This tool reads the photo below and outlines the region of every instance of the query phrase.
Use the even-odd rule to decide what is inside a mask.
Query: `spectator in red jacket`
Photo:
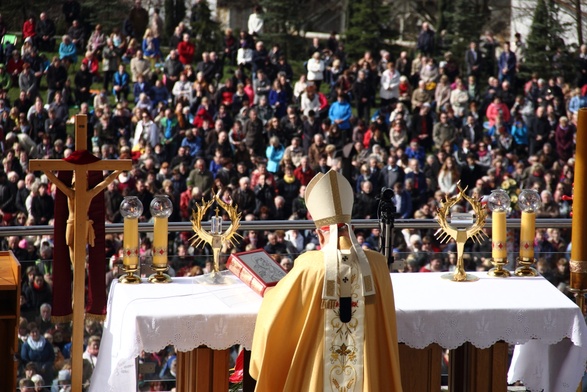
[[[183,40],[178,44],[177,49],[179,57],[180,62],[185,65],[192,64],[195,52],[195,46],[190,40],[189,34],[185,33],[183,36]]]
[[[100,63],[94,52],[90,51],[87,51],[83,60],[82,59],[82,63],[86,65],[89,72],[92,76],[94,80],[95,81],[99,79],[99,67]]]
[[[488,107],[486,113],[487,118],[489,123],[489,127],[493,127],[495,123],[497,117],[500,117],[503,121],[501,122],[509,124],[511,118],[509,109],[505,103],[502,103],[500,97],[496,96],[493,101]]]
[[[320,105],[320,107],[319,114],[321,118],[323,114],[324,116],[328,113],[329,103],[329,102],[327,98],[323,93],[319,92],[318,93],[318,97]]]
[[[200,106],[194,118],[193,123],[197,128],[202,128],[207,129],[211,128],[214,123],[212,116],[208,113],[204,107]]]
[[[28,19],[24,22],[22,29],[22,37],[23,43],[26,38],[30,37],[34,38],[36,35],[36,23],[34,15],[31,14]]]
[[[300,165],[294,170],[294,177],[300,181],[301,185],[307,185],[314,176],[316,174],[314,170],[309,166],[308,156],[301,157]]]
[[[18,85],[18,78],[23,69],[24,62],[22,59],[18,50],[12,50],[12,56],[8,59],[6,67],[6,72],[11,75],[12,79],[13,85]]]

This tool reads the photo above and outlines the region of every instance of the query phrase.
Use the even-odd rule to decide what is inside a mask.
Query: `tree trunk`
[[[435,29],[438,35],[441,31],[446,28],[446,19],[444,14],[446,10],[447,6],[447,1],[445,0],[438,0],[437,7],[437,18]]]
[[[579,46],[583,44],[582,22],[582,20],[581,0],[575,0],[575,6],[577,25],[577,37]]]

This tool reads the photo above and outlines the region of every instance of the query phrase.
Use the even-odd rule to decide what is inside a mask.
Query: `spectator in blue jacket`
[[[412,218],[413,208],[412,203],[412,199],[408,192],[404,188],[404,183],[399,181],[394,184],[393,188],[394,194],[393,198],[394,204],[396,208],[396,217],[403,219],[407,219]]]
[[[521,114],[517,114],[514,120],[514,122],[511,128],[511,136],[513,137],[514,143],[516,147],[516,151],[519,156],[526,156],[528,152],[528,148],[529,142],[527,125],[525,123]]]
[[[59,47],[59,57],[64,63],[67,69],[72,63],[76,63],[77,59],[77,50],[76,46],[72,41],[68,34],[62,37],[62,41]]]
[[[424,147],[420,146],[417,137],[411,140],[409,146],[405,150],[405,154],[408,159],[416,159],[421,167],[423,167],[425,163],[426,157],[426,153]]]
[[[42,376],[46,379],[51,380],[54,376],[54,367],[55,353],[52,344],[41,335],[39,329],[35,323],[30,323],[29,326],[30,334],[22,346],[20,355],[23,363],[33,362],[36,366]]]
[[[117,102],[121,101],[122,98],[126,99],[130,89],[129,85],[130,81],[130,77],[128,73],[127,73],[123,64],[118,65],[118,71],[114,74],[113,81],[113,88],[112,92],[116,97]]]
[[[515,82],[514,78],[516,71],[517,62],[515,53],[510,50],[510,45],[509,41],[504,43],[503,51],[500,55],[498,61],[498,67],[499,71],[498,76],[500,83],[505,80],[509,81],[511,83]]]
[[[286,149],[280,141],[278,136],[271,137],[269,145],[266,149],[267,165],[267,171],[276,174],[279,170],[279,165]]]
[[[346,99],[345,94],[338,94],[337,101],[332,104],[329,111],[329,117],[333,124],[337,124],[339,129],[344,133],[350,130],[351,126],[350,119],[352,114],[351,105]]]
[[[185,130],[185,136],[181,143],[181,147],[189,147],[189,153],[192,158],[203,155],[203,151],[204,139],[196,127],[192,129]]]
[[[568,111],[572,113],[573,114],[577,114],[580,108],[582,108],[587,107],[587,96],[582,96],[581,93],[581,89],[579,88],[575,88],[571,97],[568,104]]]
[[[145,79],[143,75],[138,75],[137,77],[137,81],[133,86],[133,93],[135,105],[138,101],[141,93],[144,93],[148,95],[152,92],[151,87],[149,83],[145,81]],[[153,105],[154,106],[156,106],[156,104],[152,99]],[[167,101],[164,102],[167,103]]]
[[[269,92],[269,103],[275,112],[275,116],[280,119],[286,114],[286,110],[288,105],[287,99],[287,95],[282,86],[280,82],[276,79],[273,83],[272,89]]]
[[[143,37],[142,45],[142,49],[145,57],[151,59],[158,60],[161,56],[159,38],[155,37],[151,29],[147,28]]]
[[[155,84],[150,90],[148,94],[152,101],[154,106],[156,106],[161,102],[167,103],[170,97],[169,92],[166,87],[161,80],[158,79]]]

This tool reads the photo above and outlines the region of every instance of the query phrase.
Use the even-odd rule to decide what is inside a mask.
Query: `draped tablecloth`
[[[587,358],[587,327],[578,306],[542,277],[525,277],[491,278],[485,273],[472,273],[481,279],[476,282],[453,282],[440,279],[440,273],[415,273],[411,274],[392,274],[397,313],[398,340],[414,348],[423,348],[432,343],[438,343],[442,348],[453,349],[468,341],[478,348],[486,348],[501,340],[517,345],[508,375],[508,382],[523,381],[528,389],[554,392],[575,391],[585,370]]]
[[[190,278],[174,278],[171,284],[148,284],[144,278],[142,284],[137,285],[121,284],[115,281],[111,288],[108,303],[108,311],[100,348],[99,357],[92,376],[90,392],[131,392],[136,390],[136,368],[135,359],[142,350],[149,352],[157,352],[169,345],[174,345],[178,351],[188,352],[202,345],[215,349],[225,349],[237,344],[241,344],[250,350],[256,318],[262,298],[227,270],[224,275],[231,284],[221,285],[195,284],[202,281],[204,277]]]
[[[521,380],[531,389],[559,392],[575,391],[583,373],[587,359],[587,327],[578,307],[542,277],[530,278],[513,277],[505,279],[490,278],[484,273],[474,273],[481,278],[478,282],[459,283],[442,280],[438,273],[417,273],[413,274],[392,274],[397,314],[398,340],[414,348],[423,348],[434,342],[445,348],[453,349],[468,341],[479,348],[486,348],[500,340],[517,345],[508,376],[510,382]],[[193,283],[203,278],[175,278],[172,284],[158,284],[124,285],[113,282],[108,303],[108,312],[98,360],[92,379],[91,392],[127,392],[136,390],[136,373],[135,358],[141,351],[154,352],[172,344],[180,351],[189,351],[201,345],[216,349],[224,349],[238,343],[250,349],[257,313],[262,299],[236,278],[226,272],[231,285],[211,286]]]

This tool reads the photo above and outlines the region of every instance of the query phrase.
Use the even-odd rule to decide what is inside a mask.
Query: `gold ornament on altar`
[[[195,234],[191,237],[193,247],[204,247],[207,243],[211,246],[213,251],[214,267],[213,271],[208,274],[207,278],[204,282],[210,284],[222,284],[226,283],[224,278],[219,273],[220,252],[224,244],[228,242],[235,245],[237,237],[243,237],[237,231],[240,225],[241,215],[236,206],[232,206],[232,201],[229,203],[224,202],[220,197],[220,192],[207,202],[202,201],[202,204],[196,204],[196,210],[192,215],[192,224]],[[215,215],[211,217],[211,228],[210,233],[202,228],[202,222],[208,210],[215,202],[218,205],[215,210]],[[226,211],[231,223],[226,231],[222,233],[222,218],[219,214],[219,207]]]
[[[464,194],[467,188],[463,189],[457,184],[459,193],[445,200],[438,209],[437,220],[440,226],[435,235],[440,242],[448,242],[451,238],[455,240],[457,245],[457,264],[454,273],[450,273],[442,275],[443,279],[459,282],[472,281],[478,280],[479,278],[465,272],[463,255],[465,242],[470,238],[479,243],[485,239],[486,235],[482,230],[485,224],[487,214],[480,202]],[[448,221],[451,208],[464,199],[471,205],[473,213],[452,213],[450,217],[450,225]]]

